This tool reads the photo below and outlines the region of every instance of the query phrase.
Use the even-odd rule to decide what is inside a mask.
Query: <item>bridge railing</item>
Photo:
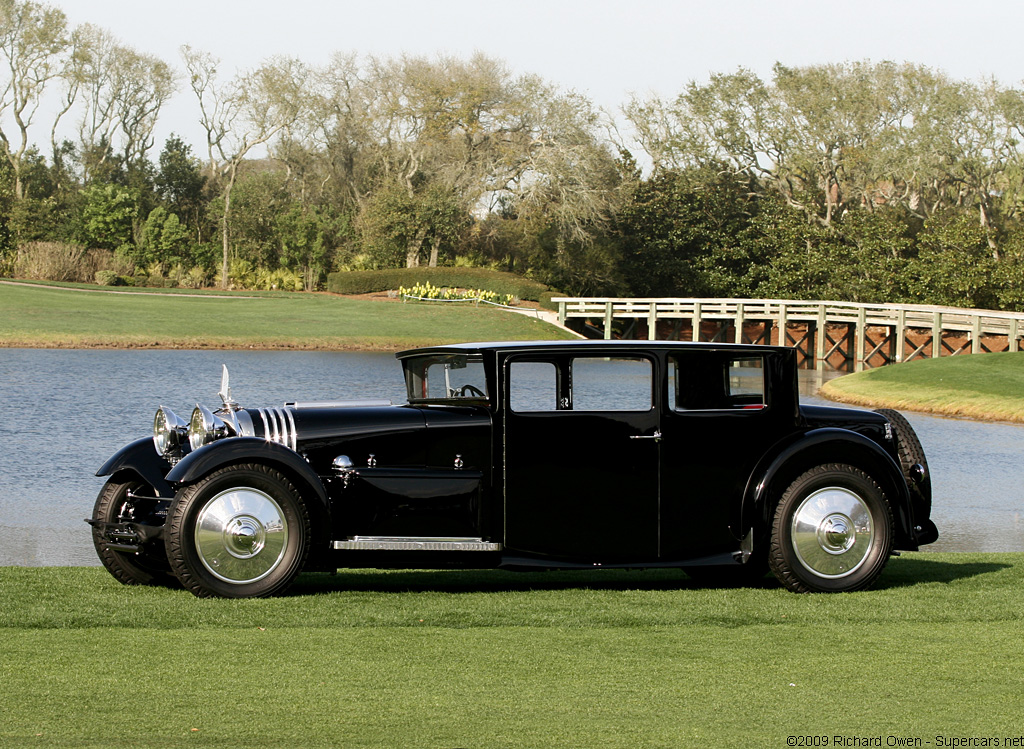
[[[635,298],[555,297],[562,325],[579,318],[590,330],[609,338],[617,336],[631,338],[726,341],[742,343],[771,343],[799,348],[804,366],[853,370],[911,359],[993,351],[1018,351],[1024,330],[1024,313],[912,304],[876,304],[813,300],[692,298]]]

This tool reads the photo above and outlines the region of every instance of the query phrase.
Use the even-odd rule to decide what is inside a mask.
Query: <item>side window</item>
[[[760,409],[766,407],[763,359],[759,357],[733,359],[729,364],[726,384],[729,406],[734,408]]]
[[[670,402],[674,410],[733,410],[738,409],[759,410],[767,407],[763,357],[757,356],[724,358],[709,352],[707,355],[698,353],[676,357],[670,357],[668,382]]]
[[[648,411],[652,406],[652,369],[650,360],[636,357],[608,358],[587,357],[572,359],[572,408],[576,411]]]
[[[549,362],[512,361],[509,365],[509,375],[508,382],[510,405],[511,411],[520,412],[553,411],[557,409],[557,371],[555,365]]]

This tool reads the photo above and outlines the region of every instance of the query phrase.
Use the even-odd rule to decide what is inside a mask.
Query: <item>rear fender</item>
[[[756,535],[767,532],[770,527],[775,504],[787,487],[800,475],[814,466],[826,463],[841,463],[851,465],[865,471],[879,483],[889,501],[893,513],[898,547],[916,549],[918,545],[914,539],[911,500],[900,466],[881,446],[861,434],[843,429],[824,428],[810,431],[793,439],[780,443],[761,460],[748,480],[741,509],[740,528],[743,536],[753,527]]]

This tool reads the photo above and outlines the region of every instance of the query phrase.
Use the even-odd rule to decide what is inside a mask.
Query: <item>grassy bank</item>
[[[914,361],[847,375],[828,382],[820,391],[823,396],[834,400],[870,407],[885,407],[975,418],[1024,422],[1024,352],[951,357]]]
[[[51,286],[6,285],[0,285],[0,345],[11,347],[58,347],[263,348],[358,350],[391,350],[456,341],[549,338],[569,337],[558,329],[535,319],[486,306],[400,303],[346,298],[331,295],[277,293],[253,297],[247,294],[234,296],[137,293],[92,293]]]
[[[784,591],[768,579],[759,589],[701,590],[677,572],[538,573],[361,571],[304,576],[289,597],[267,600],[199,600],[182,591],[122,587],[99,568],[0,568],[0,626],[4,649],[0,672],[5,693],[0,710],[0,746],[406,747],[581,747],[786,746],[787,735],[911,736],[934,742],[937,735],[1020,735],[1024,690],[1024,652],[1020,647],[1024,554],[917,554],[893,559],[876,590],[855,594],[799,596]]]

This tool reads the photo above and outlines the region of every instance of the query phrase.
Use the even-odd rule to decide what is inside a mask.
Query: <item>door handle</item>
[[[643,439],[652,439],[656,441],[656,442],[661,440],[662,436],[661,432],[656,430],[652,435],[630,435],[630,439],[636,440]]]

